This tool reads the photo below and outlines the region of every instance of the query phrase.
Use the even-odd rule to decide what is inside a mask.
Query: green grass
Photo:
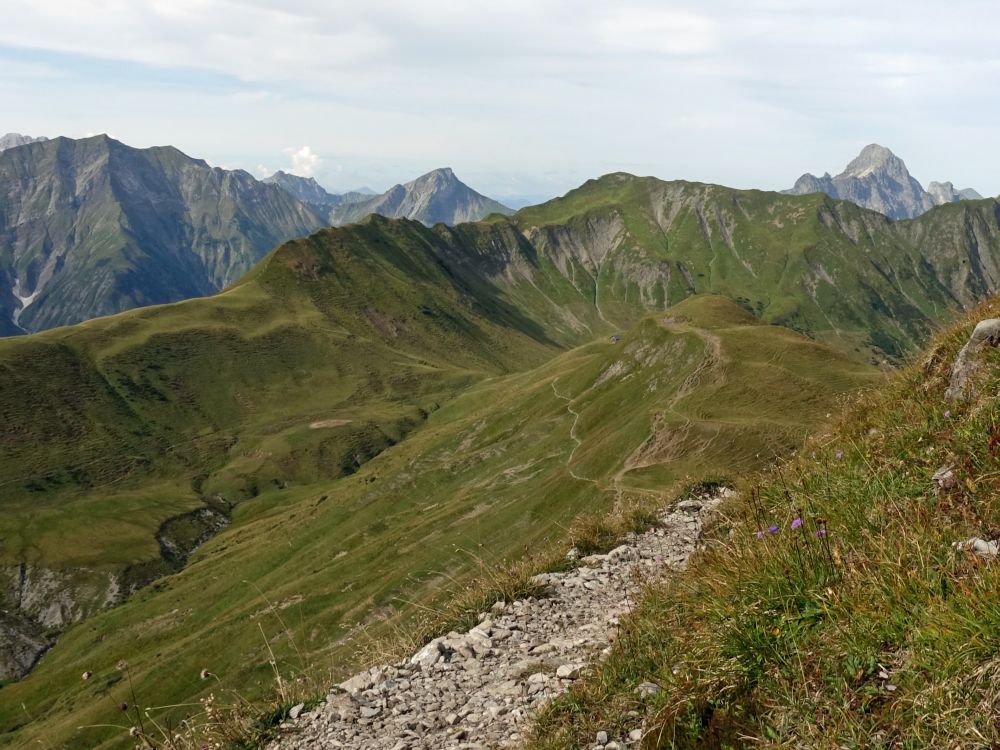
[[[1000,355],[990,350],[977,401],[963,405],[943,401],[950,364],[977,320],[998,315],[1000,302],[992,301],[937,339],[926,358],[907,367],[885,388],[860,396],[831,431],[815,438],[798,457],[741,484],[741,495],[722,510],[706,548],[686,572],[648,590],[622,629],[615,649],[599,670],[543,714],[533,748],[586,747],[598,730],[633,729],[643,717],[649,724],[648,747],[991,747],[1000,740],[996,716],[1000,608],[996,596],[1000,580],[998,565],[953,548],[953,543],[974,536],[994,537],[1000,527],[1000,507],[997,503]],[[945,463],[956,466],[957,487],[936,493],[930,476]],[[662,687],[654,697],[639,697],[634,688],[648,680]],[[796,516],[805,521],[801,530],[790,529]],[[773,523],[779,533],[756,534]]]
[[[116,718],[94,684],[78,679],[85,669],[106,676],[121,657],[128,660],[143,704],[188,703],[207,692],[197,673],[207,667],[228,686],[254,699],[271,695],[274,682],[268,646],[288,679],[344,674],[378,644],[425,621],[427,612],[446,612],[458,588],[526,560],[546,560],[572,540],[577,519],[622,507],[659,506],[692,477],[759,466],[800,441],[846,393],[880,378],[869,368],[782,329],[762,325],[722,298],[694,298],[676,310],[667,324],[660,315],[643,319],[616,344],[603,340],[569,351],[529,371],[485,378],[428,415],[425,424],[345,477],[263,490],[251,501],[235,505],[232,525],[199,550],[185,569],[140,591],[130,601],[70,629],[25,680],[2,688],[0,719],[5,744],[22,747],[39,739],[55,747],[84,743],[93,747],[120,747],[122,732],[108,729],[79,730],[80,726],[106,723]],[[783,430],[755,426],[736,402],[728,415],[724,399],[737,395],[767,402],[766,419]],[[775,382],[735,382],[766,362],[786,374]],[[813,394],[800,383],[826,377],[826,388]],[[784,397],[765,401],[763,395],[787,382]],[[716,337],[722,359],[704,356]],[[643,478],[658,471],[655,488]],[[632,457],[642,458],[642,469],[631,466]]]
[[[932,211],[914,222],[888,223],[879,215],[819,196],[791,196],[610,174],[544,206],[453,228],[376,218],[284,244],[229,290],[210,298],[142,309],[0,344],[0,563],[72,571],[83,591],[110,572],[139,584],[165,571],[154,535],[167,520],[207,505],[231,515],[232,525],[193,557],[188,568],[141,591],[133,601],[71,629],[25,682],[5,688],[0,725],[14,743],[45,737],[62,743],[102,713],[73,676],[84,668],[105,668],[127,652],[152,702],[184,701],[205,687],[191,680],[209,659],[231,684],[263,696],[273,676],[258,644],[264,598],[286,609],[288,626],[269,620],[283,665],[304,674],[343,673],[357,658],[359,642],[378,643],[428,610],[445,610],[457,586],[521,559],[541,560],[569,539],[577,519],[662,502],[688,480],[753,472],[796,447],[852,390],[879,382],[865,361],[898,356],[921,342],[934,324],[989,292],[989,280],[969,265],[966,223],[981,227],[983,254],[994,252],[990,200]],[[198,536],[197,526],[182,520],[165,527],[181,541]],[[87,741],[115,743],[114,732],[96,733]],[[93,590],[87,614],[104,599]]]
[[[768,322],[801,331],[857,357],[875,362],[898,361],[925,342],[931,331],[997,290],[977,258],[1000,258],[994,199],[944,206],[911,221],[892,222],[873,212],[819,194],[795,196],[615,173],[588,182],[559,199],[522,210],[510,219],[495,218],[478,230],[499,233],[507,221],[528,235],[538,271],[531,278],[542,289],[546,280],[571,281],[579,300],[597,300],[607,320],[626,328],[636,319],[637,307],[664,308],[693,294],[710,293],[728,296]],[[516,276],[506,283],[526,297],[532,293]],[[974,226],[980,241],[970,243],[966,229]],[[604,322],[583,316],[581,320],[591,327]],[[551,311],[548,316],[558,325],[559,314]]]

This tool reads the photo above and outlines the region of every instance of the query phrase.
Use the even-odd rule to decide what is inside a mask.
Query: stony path
[[[416,750],[426,748],[490,748],[516,746],[522,741],[534,713],[585,673],[588,665],[607,653],[616,635],[619,617],[627,613],[640,582],[682,567],[698,544],[702,520],[725,496],[723,492],[686,499],[660,515],[660,527],[639,535],[629,535],[624,544],[607,554],[582,558],[580,566],[566,573],[543,574],[536,578],[547,587],[545,596],[496,605],[466,634],[453,633],[434,640],[404,662],[359,673],[333,690],[324,703],[285,727],[285,734],[270,750],[349,748],[372,750]],[[642,727],[636,727],[628,737],[608,737],[602,731],[591,747],[611,750],[638,745]]]

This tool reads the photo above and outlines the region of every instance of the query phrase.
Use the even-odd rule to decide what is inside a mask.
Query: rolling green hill
[[[762,325],[728,300],[698,296],[665,315],[644,318],[617,343],[605,339],[566,352],[531,370],[483,379],[428,416],[425,424],[348,476],[262,488],[255,500],[234,505],[231,525],[201,547],[182,571],[138,592],[131,600],[68,630],[25,680],[5,686],[0,716],[7,743],[18,746],[38,737],[57,742],[120,743],[117,732],[98,729],[81,734],[77,726],[107,721],[108,705],[78,674],[89,669],[101,673],[120,658],[128,658],[144,701],[156,704],[187,700],[204,688],[196,674],[205,665],[247,694],[262,694],[270,684],[268,657],[259,640],[262,626],[280,663],[301,668],[303,661],[345,670],[363,633],[383,632],[373,612],[402,622],[445,593],[441,584],[476,574],[501,559],[547,548],[578,517],[641,501],[657,504],[688,477],[752,469],[793,447],[847,392],[881,378],[868,368],[788,330]],[[339,416],[340,411],[312,412],[306,419]],[[21,703],[42,719],[27,722]],[[269,614],[277,607],[290,632]]]
[[[600,319],[621,326],[634,319],[637,309],[660,308],[696,293],[722,294],[736,300],[766,321],[802,331],[837,348],[861,356],[897,358],[921,344],[936,325],[996,292],[1000,273],[1000,212],[996,200],[969,201],[941,206],[912,221],[891,222],[880,214],[820,195],[793,196],[614,174],[589,182],[563,198],[520,211],[509,221],[520,230],[533,256],[500,270],[509,277],[500,281],[530,295],[529,284],[541,285],[557,273],[572,284],[582,298],[600,311]],[[455,230],[477,231],[477,224]],[[494,227],[508,221],[495,216]]]
[[[30,639],[1,650],[4,677],[18,676],[65,624],[121,600],[137,587],[183,563],[190,549],[227,519],[234,505],[267,490],[346,475],[420,424],[438,406],[477,379],[542,362],[558,350],[534,324],[506,305],[446,274],[425,245],[409,242],[412,226],[374,218],[367,223],[284,245],[237,286],[213,298],[133,311],[69,328],[0,341],[0,376],[3,380],[0,474],[3,489],[0,558],[4,597],[19,604],[12,630]]]
[[[1000,300],[994,298],[936,337],[919,359],[852,405],[829,431],[816,436],[799,455],[765,474],[747,476],[705,536],[706,548],[683,574],[649,590],[622,626],[620,640],[606,662],[543,715],[530,748],[588,747],[598,730],[617,736],[642,724],[648,734],[642,746],[680,749],[754,746],[807,748],[878,747],[923,748],[996,746],[1000,739],[996,711],[1000,614],[1000,570],[996,557],[1000,507],[997,502],[1000,352],[984,346],[971,399],[946,399],[954,361],[978,321],[1000,315]],[[962,543],[978,538],[985,551],[975,552]],[[658,687],[640,694],[636,687],[645,681]]]

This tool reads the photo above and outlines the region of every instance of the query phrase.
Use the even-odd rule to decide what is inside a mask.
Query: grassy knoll
[[[40,740],[52,746],[117,747],[124,742],[121,730],[78,727],[121,721],[102,691],[124,700],[118,659],[127,659],[144,706],[188,702],[213,689],[221,699],[229,686],[252,698],[274,694],[271,651],[284,678],[342,674],[364,655],[372,639],[417,621],[428,608],[445,607],[457,583],[489,574],[511,559],[543,555],[563,542],[574,519],[634,503],[661,504],[686,478],[758,467],[799,442],[848,392],[882,378],[867,367],[786,330],[763,325],[724,298],[693,298],[669,313],[644,318],[617,343],[604,339],[572,350],[528,371],[483,379],[437,409],[405,439],[343,478],[262,489],[255,499],[235,506],[232,525],[199,550],[185,569],[140,591],[132,600],[70,629],[25,680],[1,688],[0,723],[7,746],[26,746]],[[220,676],[222,687],[198,680],[203,667]],[[744,406],[753,399],[763,404],[753,417]],[[773,379],[759,377],[764,366],[783,374]],[[78,675],[90,669],[99,676],[84,684]],[[184,708],[158,714],[181,716]]]
[[[742,483],[741,494],[723,512],[706,547],[685,574],[650,588],[621,632],[615,651],[599,670],[546,712],[537,730],[536,748],[587,747],[598,730],[633,729],[644,716],[649,730],[644,747],[826,747],[994,747],[1000,740],[997,717],[1000,567],[952,546],[970,536],[996,538],[1000,522],[997,500],[1000,355],[988,350],[977,399],[967,404],[943,401],[952,361],[978,319],[1000,315],[1000,302],[993,300],[936,339],[925,356],[894,377],[888,387],[862,395],[832,429],[778,469]],[[939,492],[930,478],[942,466],[954,466],[955,484]],[[635,689],[646,680],[660,686],[658,694],[642,697]]]

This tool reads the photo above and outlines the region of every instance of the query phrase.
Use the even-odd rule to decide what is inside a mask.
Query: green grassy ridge
[[[1000,316],[1000,301],[993,299],[935,339],[925,355],[894,377],[888,387],[863,394],[828,433],[816,437],[801,453],[776,470],[742,482],[740,496],[723,508],[706,546],[686,572],[646,591],[605,664],[542,715],[532,748],[587,747],[597,731],[636,728],[630,710],[648,718],[650,733],[643,746],[653,747],[987,747],[1000,741],[994,713],[1000,621],[996,595],[1000,582],[998,565],[953,548],[953,543],[975,536],[990,537],[1000,525],[997,497],[1000,354],[986,350],[977,400],[967,404],[943,401],[952,362],[978,319]],[[943,465],[954,465],[958,485],[938,493],[930,477]],[[660,685],[660,694],[642,699],[634,690],[644,680]],[[800,530],[790,528],[796,516],[805,522]]]
[[[755,466],[799,441],[836,403],[839,395],[879,377],[865,366],[787,331],[757,324],[732,303],[720,298],[695,298],[673,313],[684,328],[663,325],[662,316],[645,319],[615,344],[605,339],[557,356],[536,369],[481,381],[428,416],[426,424],[346,478],[262,492],[254,501],[236,506],[233,524],[196,553],[187,568],[138,593],[132,600],[70,629],[24,681],[3,687],[0,714],[4,745],[21,747],[41,738],[55,748],[83,742],[95,747],[120,746],[121,732],[97,729],[81,733],[77,727],[115,719],[94,685],[78,680],[84,669],[106,676],[119,658],[129,659],[143,703],[186,702],[206,691],[196,674],[206,666],[248,697],[268,695],[273,678],[259,627],[286,673],[322,669],[343,675],[367,638],[381,635],[450,595],[449,580],[467,580],[488,571],[501,560],[538,554],[564,539],[572,520],[642,499],[657,505],[688,477],[730,471],[733,459]],[[714,448],[706,453],[694,444],[675,455],[652,455],[660,464],[654,487],[645,487],[624,464],[649,436],[678,430],[684,441],[700,422],[696,389],[678,399],[678,389],[703,362],[707,329],[720,338],[724,353],[750,330],[761,337],[735,360],[776,363],[807,378],[839,368],[842,376],[819,394],[790,389],[786,399],[772,401],[770,419],[790,426],[786,433],[755,431],[744,419],[713,412]],[[714,380],[717,398],[755,385],[726,382],[737,373],[722,370]],[[575,451],[570,432],[576,420],[581,444]],[[392,616],[384,625],[372,613]],[[268,608],[277,605],[281,622]],[[36,719],[29,722],[20,704]]]
[[[3,478],[3,558],[56,566],[71,554],[78,565],[88,548],[95,564],[133,562],[156,553],[152,533],[166,516],[188,510],[210,496],[236,502],[272,485],[337,477],[401,438],[436,407],[479,378],[543,360],[558,350],[531,324],[498,303],[492,307],[451,284],[425,248],[396,239],[389,252],[365,246],[368,224],[323,234],[281,248],[247,281],[216,297],[139,310],[33,336],[0,341],[0,368],[5,386],[0,397],[0,474]],[[62,529],[86,520],[100,505],[101,515],[121,517],[111,550],[44,532],[54,521]],[[310,429],[310,424],[333,418],[348,422],[333,428]],[[387,242],[377,231],[374,242]]]
[[[968,201],[939,207],[914,220],[893,222],[876,213],[820,194],[795,196],[616,173],[592,180],[561,198],[519,211],[512,219],[492,218],[491,227],[511,221],[532,237],[539,250],[564,253],[585,235],[596,226],[617,226],[622,233],[600,265],[601,303],[612,320],[630,315],[628,301],[645,294],[645,307],[674,304],[692,293],[718,293],[737,300],[768,322],[801,330],[840,349],[865,357],[899,357],[924,343],[934,328],[997,291],[994,284],[1000,253],[1000,223],[996,200]]]

